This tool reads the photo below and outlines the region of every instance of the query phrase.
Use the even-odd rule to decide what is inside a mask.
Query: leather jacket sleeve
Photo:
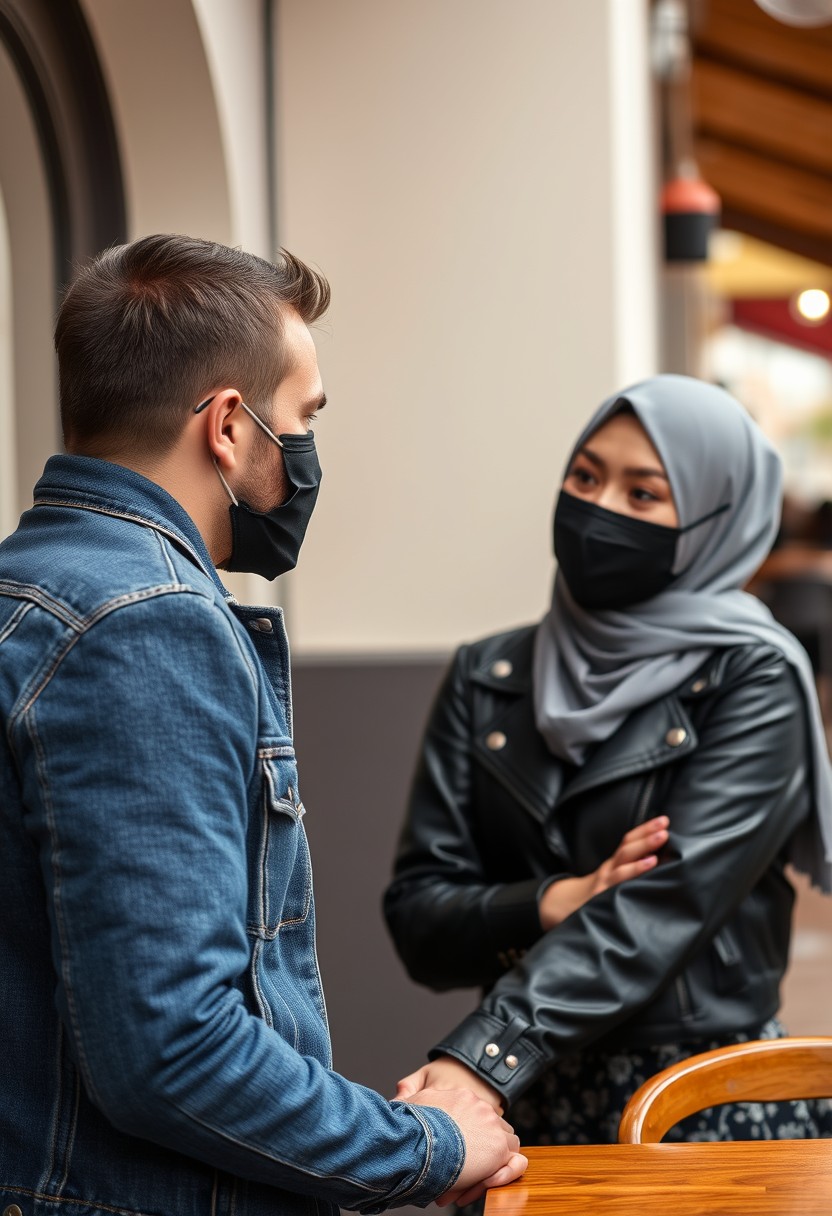
[[[532,931],[530,914],[526,920],[528,952],[498,979],[492,961],[510,917],[499,910],[512,893],[484,883],[478,865],[470,787],[470,696],[466,696],[465,651],[459,653],[430,722],[394,883],[386,905],[392,930],[411,973],[437,987],[450,985],[453,957],[457,962],[457,983],[496,981],[475,1012],[441,1040],[430,1055],[451,1054],[476,1071],[512,1101],[540,1076],[549,1062],[587,1046],[638,1013],[703,948],[777,858],[808,808],[809,767],[803,701],[795,676],[779,652],[757,645],[732,651],[725,677],[700,727],[698,745],[677,770],[666,812],[670,818],[670,839],[656,869],[600,894],[550,932]]]

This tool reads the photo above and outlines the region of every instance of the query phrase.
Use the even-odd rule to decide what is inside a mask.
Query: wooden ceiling
[[[769,17],[751,0],[694,0],[692,29],[694,49],[692,82],[696,156],[702,176],[720,193],[723,205],[722,224],[832,266],[832,25],[811,29],[792,28]]]

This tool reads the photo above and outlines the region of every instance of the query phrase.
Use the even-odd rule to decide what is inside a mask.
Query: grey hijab
[[[726,391],[686,376],[661,375],[635,385],[604,401],[581,435],[569,460],[599,426],[626,402],[634,411],[658,451],[667,472],[682,527],[730,502],[730,509],[679,537],[674,569],[683,571],[671,588],[645,602],[623,610],[586,611],[574,602],[561,575],[556,575],[552,605],[536,634],[534,669],[535,721],[552,754],[580,765],[590,746],[609,737],[630,713],[676,689],[715,649],[762,641],[779,649],[796,671],[806,700],[813,758],[815,810],[793,839],[791,861],[826,892],[832,892],[832,771],[811,668],[804,650],[757,599],[741,590],[766,557],[777,531],[781,498],[781,464],[778,456],[744,409]]]

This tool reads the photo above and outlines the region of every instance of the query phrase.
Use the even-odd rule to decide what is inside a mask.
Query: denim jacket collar
[[[34,506],[51,505],[96,511],[134,520],[141,525],[153,527],[170,538],[194,564],[210,577],[223,597],[233,603],[233,596],[223,585],[196,524],[176,499],[155,482],[128,468],[112,462],[82,455],[59,454],[49,458],[34,491]]]

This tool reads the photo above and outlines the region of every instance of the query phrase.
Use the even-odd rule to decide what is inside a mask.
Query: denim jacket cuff
[[[359,1211],[366,1216],[406,1204],[424,1208],[453,1187],[462,1170],[465,1159],[465,1145],[457,1124],[450,1116],[438,1108],[393,1102],[393,1106],[399,1106],[421,1122],[425,1137],[425,1156],[422,1169],[412,1183],[404,1189],[387,1196],[381,1205],[362,1206]]]

